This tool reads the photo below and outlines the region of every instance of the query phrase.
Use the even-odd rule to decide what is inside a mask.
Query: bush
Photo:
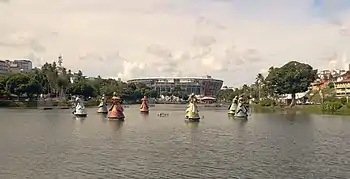
[[[261,100],[259,103],[261,106],[266,107],[272,106],[276,106],[276,102],[274,100],[268,99],[263,99],[265,100]]]
[[[338,98],[331,96],[324,98],[324,102],[333,102],[340,101]]]
[[[333,97],[328,97],[324,99],[324,102],[339,102],[344,105],[348,102],[347,101],[346,97],[339,98]]]
[[[344,105],[347,103],[347,98],[345,97],[343,97],[338,100]]]
[[[333,89],[334,87],[334,83],[330,82],[328,85],[329,88]]]
[[[338,101],[332,102],[326,101],[328,102],[323,103],[322,107],[322,111],[325,112],[329,112],[333,113],[340,109],[340,107],[341,109],[343,105],[342,103]]]
[[[346,102],[346,106],[349,110],[350,108],[350,102],[348,102],[347,104]]]

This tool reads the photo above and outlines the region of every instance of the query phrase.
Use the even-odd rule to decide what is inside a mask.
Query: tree
[[[10,93],[15,94],[19,97],[24,93],[25,93],[25,89],[27,84],[30,80],[29,76],[21,73],[19,73],[17,74],[11,75],[8,79],[6,83],[7,89]]]
[[[296,97],[295,94],[301,92],[307,91],[311,83],[316,79],[317,75],[317,70],[314,70],[309,64],[301,63],[296,61],[292,61],[279,68],[271,67],[268,75],[266,79],[268,87],[278,94],[292,94],[292,101],[290,106],[294,106],[296,101],[295,100]]]
[[[23,93],[24,91],[30,99],[33,99],[34,94],[38,95],[39,94],[42,92],[42,88],[39,82],[35,79],[31,79],[28,83],[24,85]]]
[[[258,92],[258,99],[260,102],[261,96],[262,87],[264,84],[265,80],[264,76],[260,73],[259,72],[256,78],[256,84]]]
[[[67,91],[69,91],[67,92],[73,95],[81,95],[85,97],[85,98],[90,97],[91,97],[95,96],[95,92],[94,88],[90,85],[84,82],[78,82],[80,83],[75,83],[69,87]]]

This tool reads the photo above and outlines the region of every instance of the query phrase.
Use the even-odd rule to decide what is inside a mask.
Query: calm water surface
[[[334,116],[267,114],[253,114],[248,121],[227,118],[226,110],[201,109],[201,115],[205,117],[200,124],[184,124],[184,106],[157,105],[148,116],[140,115],[136,106],[127,108],[125,112],[127,118],[124,123],[108,121],[101,115],[96,114],[93,108],[88,110],[89,116],[84,120],[77,120],[72,117],[70,110],[56,110],[50,111],[30,110],[0,109],[0,179],[30,178],[37,179],[53,179],[58,178],[73,179],[141,178],[252,178],[260,179],[277,178],[323,178],[350,178],[350,117]],[[157,112],[169,112],[169,117],[158,117]]]

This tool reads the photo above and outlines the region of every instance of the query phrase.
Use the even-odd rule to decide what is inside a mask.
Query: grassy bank
[[[325,112],[323,109],[322,111],[323,107],[322,105],[297,105],[293,107],[289,107],[287,106],[283,107],[279,106],[262,106],[258,104],[253,105],[254,112],[263,112],[261,113],[268,112],[272,112],[291,111],[296,111],[304,113],[313,114],[320,114],[339,115],[350,115],[350,109],[345,105],[344,104],[341,108],[334,112]]]

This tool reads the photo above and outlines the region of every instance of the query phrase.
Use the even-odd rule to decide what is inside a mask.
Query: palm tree
[[[261,88],[265,80],[263,75],[260,73],[259,73],[256,78],[256,82],[258,89],[258,99],[260,102],[261,96]]]

